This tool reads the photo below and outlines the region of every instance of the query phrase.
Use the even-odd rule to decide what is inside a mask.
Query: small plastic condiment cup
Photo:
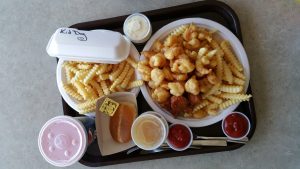
[[[144,112],[141,116],[148,114],[151,114],[156,116],[162,120],[166,129],[166,135],[168,135],[169,127],[167,120],[164,118],[165,117],[160,114],[154,111],[146,111],[148,112]]]
[[[138,13],[134,13],[127,17],[123,25],[123,31],[127,38],[129,38],[132,42],[137,43],[143,43],[147,41],[151,36],[152,32],[152,28],[151,23],[147,16],[143,15],[145,14]],[[139,39],[136,39],[131,36],[128,31],[128,22],[132,17],[136,17],[134,16],[138,16],[145,20],[147,24],[147,31],[144,36]],[[138,26],[140,26],[139,24]]]
[[[54,166],[63,167],[69,166],[79,161],[85,153],[88,145],[94,141],[95,125],[95,119],[87,116],[83,117],[74,118],[69,116],[57,116],[47,121],[44,125],[40,131],[38,139],[38,146],[41,153],[45,160]]]
[[[235,140],[241,140],[245,138],[249,133],[250,132],[251,124],[249,118],[244,114],[240,112],[233,112],[227,115],[227,116],[223,118],[222,123],[222,130],[225,135],[230,139]],[[224,125],[225,119],[229,116],[233,114],[238,114],[242,116],[246,119],[248,126],[247,132],[242,136],[240,137],[233,137],[227,134],[224,128],[225,123]]]
[[[144,150],[152,150],[156,149],[162,145],[165,141],[167,137],[168,129],[168,125],[165,119],[157,113],[155,112],[148,112],[144,113],[138,117],[137,117],[133,123],[131,130],[131,134],[133,142],[140,148]],[[137,126],[138,122],[146,118],[153,118],[157,120],[160,124],[162,127],[162,136],[159,141],[158,143],[151,147],[148,147],[143,145],[139,143],[135,137],[136,137],[134,133],[135,129]]]
[[[190,134],[190,140],[188,144],[184,147],[180,148],[178,148],[171,144],[173,143],[169,142],[169,140],[167,136],[166,142],[170,148],[171,148],[176,151],[183,151],[189,148],[191,145],[193,141],[193,134],[190,128],[190,127],[183,123],[173,123],[173,124],[169,126],[169,130],[175,125],[181,125],[187,128]],[[169,133],[170,135],[170,132]]]

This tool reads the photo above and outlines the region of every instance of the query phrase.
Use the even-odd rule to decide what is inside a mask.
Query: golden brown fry
[[[87,70],[92,68],[92,65],[90,64],[77,64],[76,66],[78,69]]]
[[[100,65],[95,64],[93,67],[86,76],[83,80],[84,85],[85,84],[88,84],[91,79],[96,75],[96,71],[98,70],[99,66]]]
[[[85,85],[85,88],[88,94],[88,98],[93,99],[99,98],[98,97],[97,91],[96,91],[89,85]]]
[[[128,85],[130,80],[134,74],[134,69],[131,68],[128,73],[128,74],[125,78],[121,84],[121,87],[124,89],[126,89]]]
[[[224,102],[219,105],[219,107],[221,110],[225,109],[234,104],[241,102],[240,100],[228,100]]]
[[[220,91],[222,91],[228,93],[238,93],[242,91],[243,90],[243,86],[229,85],[227,85],[223,84],[222,86],[221,84]]]
[[[224,74],[223,79],[224,80],[228,82],[229,84],[233,84],[233,77],[232,73],[230,69],[226,63],[227,62],[223,61]]]
[[[127,63],[128,62],[125,61],[121,62],[121,63],[115,72],[114,72],[109,75],[109,79],[112,81],[113,81],[120,75],[127,64]]]
[[[245,80],[244,79],[236,78],[238,77],[233,77],[233,83],[241,86],[244,86],[245,82]]]
[[[83,100],[83,97],[79,94],[76,92],[77,91],[73,89],[72,85],[64,84],[63,87],[65,89],[66,93],[73,97],[74,98],[80,101],[81,100]]]
[[[96,73],[97,75],[101,75],[101,74],[105,73],[108,67],[108,65],[106,64],[101,64],[99,67],[99,68]]]
[[[106,82],[107,81],[100,81],[100,85],[104,93],[104,95],[109,95],[110,93],[110,91]]]
[[[90,83],[95,90],[97,91],[98,97],[100,97],[104,95],[103,91],[99,83],[95,82],[96,81],[91,81]]]
[[[140,87],[140,86],[144,85],[144,81],[140,80],[136,80],[134,81],[129,83],[128,87],[127,88],[127,89],[131,89],[136,87]]]
[[[206,97],[214,94],[220,89],[221,83],[218,83],[214,85],[208,92],[203,95],[203,98],[207,98]]]
[[[248,101],[251,96],[252,98],[252,95],[248,94],[250,95],[244,94],[229,93],[222,93],[220,96],[221,98],[230,99],[238,100],[243,101]]]
[[[243,72],[238,71],[233,65],[229,64],[229,68],[230,68],[234,76],[235,76],[239,78],[244,80],[245,78],[245,74],[244,76]]]
[[[221,104],[223,102],[221,98],[214,96],[211,95],[207,97],[208,100],[214,103]]]
[[[74,73],[72,72],[68,69],[66,69],[66,75],[67,83],[70,84],[71,83],[71,79],[74,77]]]
[[[127,63],[129,63],[132,67],[136,69],[137,67],[137,62],[130,56],[128,56],[127,60],[126,58]]]
[[[243,69],[242,65],[239,62],[233,53],[230,48],[231,48],[229,43],[228,41],[224,41],[221,43],[221,47],[223,50],[225,55],[224,56],[225,60],[229,63],[233,65],[237,70],[242,71]]]
[[[117,84],[118,86],[125,78],[129,71],[130,67],[129,63],[128,65],[127,63],[123,71],[118,78],[114,81],[113,82],[110,88],[111,91],[113,91],[116,86],[117,88]]]
[[[196,112],[207,106],[210,102],[206,100],[203,100],[202,102],[197,105],[193,108],[193,112]]]
[[[88,98],[88,94],[86,90],[84,85],[80,82],[77,81],[73,83],[73,84],[77,90],[80,95],[86,100]]]

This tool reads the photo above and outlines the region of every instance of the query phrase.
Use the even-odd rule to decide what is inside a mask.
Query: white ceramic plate
[[[77,104],[81,102],[69,96],[65,91],[63,87],[63,83],[66,83],[66,74],[64,69],[62,69],[62,66],[65,61],[64,59],[60,59],[57,65],[56,75],[57,79],[57,85],[61,95],[62,95],[63,98],[69,106],[78,112],[79,112],[79,109],[77,108]],[[130,54],[137,62],[140,56],[139,53],[133,44],[131,42]],[[134,93],[137,96],[140,90],[140,88],[135,88],[130,91],[130,92]],[[136,75],[136,77],[138,73],[136,69],[136,72],[135,70]]]
[[[119,143],[115,141],[112,137],[110,133],[110,117],[102,113],[97,111],[96,114],[96,126],[98,145],[102,156],[104,156],[114,154],[128,149],[136,145],[134,143],[132,140],[127,143]],[[113,100],[119,102],[128,102],[133,103],[136,107],[137,110],[137,104],[136,97],[133,93],[127,92],[117,92],[119,93],[114,93],[107,96],[101,97],[97,102],[97,106],[96,110],[99,110],[100,106],[103,102],[106,97],[108,97]]]
[[[179,26],[185,24],[193,23],[202,27],[210,29],[217,29],[220,36],[224,39],[229,41],[238,59],[244,67],[244,73],[246,78],[246,82],[244,87],[245,91],[248,87],[249,83],[250,73],[248,59],[245,51],[241,43],[235,35],[229,30],[220,24],[216,22],[207,19],[197,18],[186,18],[188,19],[183,19],[175,21],[166,25],[156,32],[147,43],[142,51],[149,51],[156,39],[162,40],[173,30]],[[216,116],[208,116],[202,119],[196,119],[180,118],[176,119],[166,110],[162,108],[159,104],[155,103],[151,97],[148,87],[144,85],[141,88],[142,93],[149,104],[153,110],[163,115],[169,122],[174,123],[184,123],[192,127],[201,127],[210,125],[220,121],[228,114],[234,110],[239,104],[235,104],[220,112],[220,114]],[[141,56],[140,60],[144,60],[144,56]]]

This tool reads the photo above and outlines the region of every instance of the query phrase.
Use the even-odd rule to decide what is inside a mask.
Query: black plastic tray
[[[242,38],[239,21],[238,17],[232,9],[224,3],[217,1],[202,1],[173,7],[172,7],[149,11],[142,13],[149,17],[153,28],[153,33],[154,33],[163,26],[171,22],[182,18],[197,17],[205,18],[213,20],[223,25],[233,32],[239,39],[242,43]],[[181,152],[171,151],[173,150],[152,154],[140,155],[138,151],[128,155],[126,155],[126,151],[107,156],[101,156],[98,146],[97,141],[96,141],[90,145],[80,162],[81,163],[87,166],[101,166],[132,162],[138,161],[172,157],[215,152],[234,150],[244,145],[230,142],[227,147],[205,147],[199,150],[189,149]],[[122,16],[112,18],[76,24],[70,27],[83,30],[106,29],[117,31],[123,33],[122,28],[124,20],[128,15]],[[249,102],[242,102],[236,110],[243,112],[249,117],[252,126],[248,137],[251,138],[255,130],[256,124],[256,115],[254,107],[253,98],[251,98]],[[196,134],[206,136],[224,136],[221,127],[221,122],[219,122],[209,126],[196,128],[192,128],[192,131]],[[137,99],[138,101],[138,105],[139,113],[151,110],[151,109],[140,92]],[[62,99],[63,105],[63,110],[65,115],[74,116],[80,116],[77,112],[68,106],[66,102]],[[136,48],[141,52],[145,44],[135,44]],[[247,91],[248,95],[252,93],[250,84]]]

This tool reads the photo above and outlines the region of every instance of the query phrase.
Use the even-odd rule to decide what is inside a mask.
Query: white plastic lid
[[[38,142],[39,149],[42,155],[46,161],[55,166],[62,167],[69,166],[80,160],[84,154],[86,150],[87,146],[87,134],[83,125],[80,121],[68,116],[58,116],[53,118],[46,122],[39,133]]]
[[[130,49],[130,40],[118,32],[111,31],[107,30],[97,30],[87,31],[79,30],[71,28],[58,28],[52,36],[49,41],[46,50],[49,55],[53,57],[64,58],[62,59],[69,60],[89,62],[115,64],[120,62],[124,60],[128,57]]]

